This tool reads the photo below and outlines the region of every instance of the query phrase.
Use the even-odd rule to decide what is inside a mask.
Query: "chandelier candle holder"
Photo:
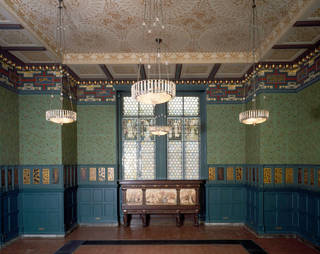
[[[134,83],[131,89],[131,93],[133,98],[139,102],[147,104],[159,104],[167,102],[174,98],[176,94],[176,87],[175,83],[169,80],[161,79],[148,79],[144,80],[141,80]]]
[[[257,18],[256,5],[255,0],[253,0],[252,3],[252,44],[253,70],[253,75],[251,85],[253,86],[253,90],[252,109],[242,112],[239,115],[239,119],[240,123],[246,124],[249,125],[256,125],[264,122],[268,120],[269,116],[269,111],[264,109],[256,109],[256,85],[258,82],[258,74],[256,68],[256,47],[257,49],[256,40],[256,36],[258,32],[257,29],[256,22]]]
[[[63,109],[63,69],[61,65],[60,67],[61,76],[60,95],[60,101],[61,105],[60,109],[51,109],[51,103],[50,105],[50,109],[46,111],[46,120],[54,123],[61,124],[61,125],[75,122],[77,119],[77,114],[73,109],[71,90],[71,84],[69,84],[69,97],[71,106],[71,110]],[[64,32],[65,28],[63,24],[63,11],[64,7],[63,4],[63,0],[58,0],[59,5],[58,6],[58,13],[57,32],[56,36],[57,46],[56,45],[57,52],[61,57],[61,58],[63,57],[64,43],[64,37],[65,39]],[[53,100],[54,96],[52,94],[51,99]]]

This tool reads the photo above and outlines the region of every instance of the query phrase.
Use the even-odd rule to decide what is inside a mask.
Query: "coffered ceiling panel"
[[[213,66],[213,64],[186,64],[182,66],[181,76],[182,80],[184,78],[208,78]]]
[[[251,8],[251,1],[245,0],[182,0],[176,1],[164,0],[164,9],[166,20],[166,27],[161,36],[163,40],[163,47],[170,53],[170,63],[208,63],[245,62],[247,52],[250,44],[249,35],[249,27]],[[143,37],[142,21],[143,11],[143,0],[69,0],[64,2],[66,9],[66,15],[65,20],[68,25],[66,32],[68,57],[65,58],[67,63],[80,63],[87,59],[91,63],[117,63],[121,61],[129,63],[139,63],[139,53],[149,53],[154,41],[158,34],[151,34],[150,38]],[[298,16],[317,0],[265,0],[257,2],[259,20],[263,26],[263,48],[267,49],[272,44],[297,20]],[[14,13],[19,21],[37,34],[39,38],[53,50],[55,46],[54,39],[55,35],[57,0],[2,0],[5,8]],[[120,60],[111,54],[127,53],[128,55],[122,55]],[[86,54],[93,54],[89,59]],[[205,57],[199,54],[208,53]],[[104,57],[99,57],[100,53]]]
[[[215,77],[218,78],[241,78],[246,72],[250,67],[252,65],[248,63],[243,63],[245,64],[222,64],[219,69]]]
[[[320,8],[317,9],[311,14],[309,18],[312,19],[320,19]]]
[[[130,64],[122,65],[118,64],[120,65],[107,65],[107,67],[114,79],[133,79],[137,78],[138,74],[138,66],[137,64],[133,64],[129,65]]]
[[[305,49],[273,49],[269,51],[269,52],[264,58],[263,60],[269,62],[276,61],[274,62],[283,61],[292,61],[305,51]]]
[[[308,43],[313,44],[317,42],[320,38],[320,27],[293,27],[283,36],[278,43],[290,44],[291,43]]]
[[[93,65],[87,64],[89,65],[69,65],[70,68],[81,78],[97,78],[106,79],[106,77],[99,65]]]
[[[30,35],[27,31],[23,30],[2,30],[0,34],[0,45],[3,46],[41,46],[41,44],[31,36]]]
[[[34,52],[28,51],[24,52],[20,51],[13,51],[11,53],[26,63],[53,63],[57,62],[56,56],[55,56],[51,53],[48,51]]]

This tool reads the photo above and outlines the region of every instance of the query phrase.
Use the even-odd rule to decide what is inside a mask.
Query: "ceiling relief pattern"
[[[169,53],[168,58],[169,63],[223,63],[227,62],[246,63],[250,43],[249,32],[249,25],[251,9],[251,1],[245,0],[164,0],[167,26],[163,35],[164,46]],[[66,63],[78,64],[85,63],[103,63],[116,64],[121,63],[125,64],[138,63],[142,53],[148,52],[152,45],[145,45],[142,26],[143,0],[65,0],[67,31],[67,54],[65,58]],[[265,53],[296,19],[298,14],[316,0],[265,0],[259,2],[258,7],[259,19],[263,26],[262,36],[264,40],[262,46]],[[17,15],[29,29],[33,30],[43,42],[53,50],[55,46],[54,39],[55,34],[57,1],[51,0],[4,0],[5,6]]]

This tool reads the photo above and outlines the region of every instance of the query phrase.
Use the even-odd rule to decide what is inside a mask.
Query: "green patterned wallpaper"
[[[7,88],[0,87],[0,134],[0,165],[15,165],[19,164],[19,102],[17,94],[6,89]]]
[[[306,164],[320,164],[320,81],[316,83],[301,91],[297,94],[298,98],[297,111],[298,133],[297,146],[298,156],[297,160],[301,163]]]
[[[245,126],[240,124],[238,117],[239,113],[244,109],[245,105],[239,104],[207,104],[207,160],[208,164],[220,164],[245,163]]]
[[[62,163],[65,165],[73,165],[77,164],[77,123],[73,123],[69,124],[66,124],[62,126]],[[74,103],[71,108],[70,100],[68,99],[64,99],[64,109],[73,109],[71,110],[77,111],[77,107]]]
[[[78,146],[78,164],[116,164],[116,105],[77,105],[78,117],[78,126],[77,124],[78,134],[77,140]]]
[[[258,99],[260,100],[262,105],[261,108],[269,109],[270,115],[269,120],[259,126],[260,130],[260,163],[263,164],[287,164],[285,163],[294,164],[300,163],[298,159],[298,152],[297,141],[298,135],[297,120],[297,105],[298,101],[297,94],[283,94],[266,94],[260,95]]]
[[[62,164],[61,125],[59,125],[46,121],[45,116],[45,112],[49,109],[50,95],[23,95],[19,97],[19,110],[20,114],[19,119],[20,151],[20,164],[25,165],[32,164],[36,164],[40,165],[45,164]],[[59,97],[55,96],[54,100],[59,100]]]
[[[259,164],[260,162],[260,125],[253,126],[251,125],[245,125],[245,145],[246,163],[251,164]],[[250,102],[246,104],[246,110],[248,110],[252,109],[252,103]],[[259,108],[260,104],[258,100],[257,101],[257,108]]]

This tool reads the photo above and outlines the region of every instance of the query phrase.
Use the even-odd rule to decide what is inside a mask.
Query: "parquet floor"
[[[0,249],[0,254],[52,254],[70,240],[111,240],[124,239],[167,240],[180,239],[187,240],[192,239],[196,240],[207,239],[251,239],[264,249],[268,254],[318,254],[320,252],[297,239],[275,238],[257,238],[243,226],[228,226],[202,225],[195,227],[190,223],[186,223],[181,227],[176,227],[174,221],[161,224],[151,224],[145,228],[138,222],[127,228],[122,226],[108,226],[92,227],[82,226],[77,228],[65,238],[56,238],[52,239],[42,238],[21,238]],[[142,253],[144,254],[151,253],[158,248],[162,250],[157,253],[165,253],[169,254],[181,253],[185,254],[190,253],[213,253],[226,254],[235,253],[233,247],[213,246],[211,250],[207,252],[198,247],[189,248],[185,252],[178,248],[148,246],[141,251],[142,246],[137,246],[137,251],[132,249],[132,253]],[[127,251],[121,252],[121,245],[119,250],[109,248],[108,251],[100,246],[82,246],[74,253],[79,254],[88,253],[128,253]]]

